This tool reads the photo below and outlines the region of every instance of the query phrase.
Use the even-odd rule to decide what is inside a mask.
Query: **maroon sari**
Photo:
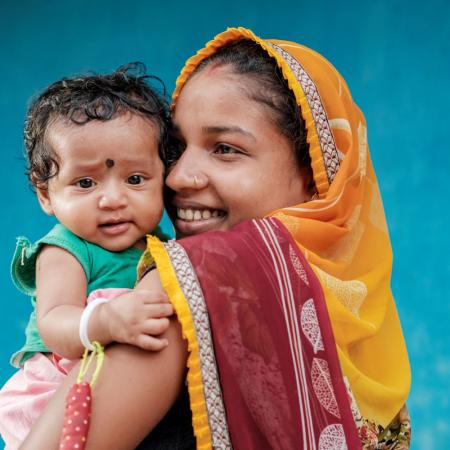
[[[361,448],[339,362],[327,309],[319,282],[285,227],[274,218],[245,222],[231,231],[208,233],[162,244],[153,238],[149,243],[149,249],[155,258],[164,285],[173,301],[190,349],[188,379],[194,430],[199,448],[270,449],[340,450]]]

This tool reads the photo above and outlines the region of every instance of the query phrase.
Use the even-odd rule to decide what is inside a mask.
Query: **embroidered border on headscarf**
[[[313,115],[326,169],[329,183],[331,184],[340,166],[339,155],[328,120],[325,109],[323,106],[318,90],[311,78],[296,59],[280,47],[272,43],[267,44],[278,52],[288,64],[305,93],[310,108]]]

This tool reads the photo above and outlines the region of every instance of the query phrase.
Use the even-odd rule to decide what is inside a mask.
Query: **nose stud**
[[[198,180],[196,175],[193,176],[194,185],[197,189],[198,186]]]

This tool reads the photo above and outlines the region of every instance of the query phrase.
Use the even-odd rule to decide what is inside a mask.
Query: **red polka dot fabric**
[[[64,417],[64,423],[60,443],[60,449],[71,450],[81,450],[85,449],[86,442],[90,423],[91,409],[91,388],[88,382],[81,382],[73,385],[67,394]]]

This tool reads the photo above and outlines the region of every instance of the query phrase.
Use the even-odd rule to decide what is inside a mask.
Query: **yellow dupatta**
[[[380,193],[368,150],[365,118],[353,100],[344,79],[326,59],[309,48],[287,41],[259,39],[249,30],[242,28],[232,28],[218,35],[201,50],[187,61],[177,81],[173,97],[174,106],[183,86],[200,61],[212,54],[220,47],[238,39],[250,39],[258,43],[276,60],[295,95],[305,121],[314,177],[319,199],[276,211],[270,214],[280,219],[289,230],[320,280],[325,296],[342,369],[349,382],[363,417],[386,427],[405,403],[410,387],[411,377],[407,353],[390,286],[392,254]]]

